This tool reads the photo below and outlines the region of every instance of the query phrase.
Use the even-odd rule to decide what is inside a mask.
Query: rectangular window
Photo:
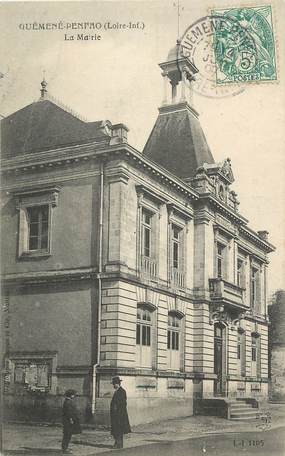
[[[171,225],[170,242],[170,264],[171,268],[170,272],[172,285],[176,287],[183,288],[185,287],[184,252],[185,247],[184,242],[184,232],[183,228],[173,224]]]
[[[237,284],[239,287],[243,287],[243,261],[240,259],[238,259],[237,262]]]
[[[241,358],[241,342],[239,337],[237,348],[237,359],[240,360]]]
[[[143,208],[142,217],[142,252],[145,257],[149,257],[150,258],[152,254],[151,248],[152,236],[152,214],[146,210],[144,209]]]
[[[216,265],[217,271],[217,277],[219,278],[223,278],[225,270],[225,255],[226,247],[219,243],[217,245],[217,267]]]
[[[47,250],[48,246],[48,238],[49,216],[49,208],[46,204],[46,206],[27,207],[28,236],[28,251],[39,250]]]
[[[257,278],[258,270],[255,268],[251,268],[251,306],[254,306],[256,302],[257,294]]]
[[[252,339],[252,361],[256,362],[257,358],[256,353],[257,355],[256,339],[254,336]]]
[[[58,205],[59,187],[45,187],[41,186],[41,188],[36,188],[14,193],[15,203],[15,207],[19,211],[18,254],[19,257],[33,257],[50,255],[51,251],[51,241],[52,215],[55,209]]]
[[[260,336],[253,334],[251,339],[252,343],[251,348],[251,359],[252,357],[251,366],[251,375],[254,377],[260,377],[261,375],[261,366],[260,347],[261,343],[260,342]]]
[[[241,376],[245,376],[245,371],[246,367],[245,363],[246,355],[245,349],[246,351],[245,340],[245,332],[241,330],[239,330],[237,337],[237,374]]]
[[[155,214],[148,210],[144,208],[142,209],[141,230],[141,245],[140,249],[141,261],[141,272],[149,277],[156,277],[157,273],[156,250],[154,232],[155,234]]]
[[[141,325],[142,331],[142,336],[141,341],[142,345],[146,346],[150,346],[151,345],[150,340],[150,326]]]
[[[179,350],[179,332],[175,331],[168,330],[168,349],[175,350]]]
[[[180,247],[181,249],[180,242],[180,229],[177,227],[173,225],[172,226],[172,254],[173,252],[172,259],[172,264],[174,268],[178,269],[180,265],[181,261],[180,256]]]

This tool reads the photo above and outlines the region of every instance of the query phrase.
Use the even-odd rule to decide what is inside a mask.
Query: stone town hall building
[[[63,392],[72,387],[78,391],[78,404],[85,419],[93,413],[97,422],[106,422],[112,389],[110,378],[119,374],[128,393],[128,408],[132,424],[165,416],[192,415],[195,404],[204,399],[220,399],[224,405],[236,398],[266,398],[268,389],[268,366],[267,343],[268,325],[266,299],[268,255],[275,248],[268,242],[267,231],[254,232],[238,210],[237,194],[231,189],[234,178],[229,159],[215,163],[191,100],[191,80],[198,69],[174,47],[161,66],[165,83],[165,98],[152,131],[142,152],[135,149],[127,142],[127,126],[106,121],[85,122],[51,99],[47,93],[47,84],[43,80],[40,99],[3,119],[1,123],[2,175],[2,231],[3,285],[4,397],[7,415],[54,420],[59,416]]]

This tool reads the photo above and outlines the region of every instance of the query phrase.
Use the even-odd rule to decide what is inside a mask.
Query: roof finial
[[[180,37],[180,13],[184,8],[180,6],[180,0],[176,0],[176,2],[172,4],[176,7],[177,7],[177,42],[179,41]]]
[[[40,89],[41,95],[41,99],[45,99],[46,98],[47,90],[47,83],[45,79],[45,69],[43,72],[43,79],[41,83],[41,91]]]

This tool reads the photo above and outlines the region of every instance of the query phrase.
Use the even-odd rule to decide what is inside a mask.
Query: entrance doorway
[[[214,392],[215,396],[221,396],[225,395],[226,391],[226,385],[225,374],[226,368],[225,333],[226,329],[224,325],[220,323],[215,323],[214,328],[214,372],[217,376],[214,382]]]

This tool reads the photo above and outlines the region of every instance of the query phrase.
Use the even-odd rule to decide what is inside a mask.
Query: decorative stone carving
[[[232,327],[230,328],[233,330],[238,328],[238,325],[241,319],[244,318],[245,313],[242,311],[237,312],[234,316],[228,311],[226,310],[224,305],[222,304],[213,304],[215,305],[211,305],[210,309],[209,318],[209,324],[212,325],[216,322],[222,322],[227,324]]]
[[[230,158],[227,158],[223,163],[221,168],[221,172],[227,179],[231,184],[234,180],[234,178],[231,166],[231,162]]]
[[[52,187],[50,188],[46,188],[26,190],[22,192],[13,193],[16,199],[16,209],[19,210],[23,207],[30,205],[39,204],[47,204],[47,205],[51,204],[53,207],[58,205],[58,196],[60,189],[59,187]]]

